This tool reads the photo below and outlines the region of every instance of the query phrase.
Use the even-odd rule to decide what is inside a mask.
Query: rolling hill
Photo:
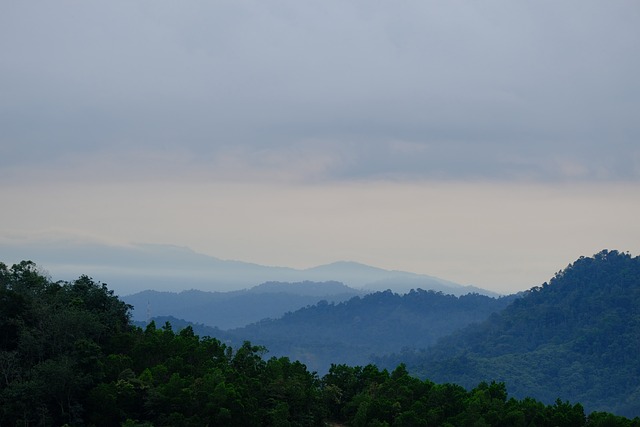
[[[283,356],[302,361],[311,369],[323,373],[327,371],[331,363],[341,363],[363,365],[370,362],[372,355],[390,354],[406,347],[418,348],[433,345],[437,339],[474,322],[479,322],[508,305],[515,297],[493,298],[477,294],[470,294],[458,297],[437,292],[418,289],[403,295],[396,294],[389,291],[372,293],[361,297],[354,297],[345,302],[331,303],[326,301],[289,313],[278,319],[264,320],[244,327],[226,331],[227,336],[238,344],[248,340],[266,346],[270,355]]]

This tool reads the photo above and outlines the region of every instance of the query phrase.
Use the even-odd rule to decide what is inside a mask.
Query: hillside
[[[437,292],[418,289],[403,295],[394,294],[390,291],[374,293],[335,304],[326,301],[286,314],[281,319],[267,320],[226,332],[240,344],[245,339],[265,345],[272,355],[285,356],[301,361],[312,369],[322,373],[327,371],[331,363],[367,364],[373,354],[381,355],[396,352],[405,347],[419,348],[433,345],[437,339],[474,322],[479,322],[508,305],[515,297],[492,298],[476,294],[470,294],[458,297]]]
[[[533,288],[500,313],[493,314],[487,321],[467,328],[445,339],[429,350],[421,352],[407,352],[386,360],[388,367],[401,360],[407,363],[411,372],[438,382],[452,382],[471,387],[479,380],[493,380],[505,382],[509,391],[518,397],[531,396],[548,403],[558,398],[582,402],[587,410],[605,410],[629,416],[640,416],[640,258],[615,251],[603,251],[592,257],[582,257],[539,287]]]
[[[340,302],[362,293],[337,282],[312,282],[306,281],[294,283],[267,282],[247,290],[226,292],[209,292],[194,290],[178,292],[161,292],[149,290],[122,297],[125,302],[133,306],[132,317],[134,321],[146,321],[150,317],[169,316],[222,329],[237,328],[267,318],[277,318],[288,312],[325,300]]]

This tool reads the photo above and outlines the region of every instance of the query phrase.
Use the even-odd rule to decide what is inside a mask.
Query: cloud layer
[[[313,4],[294,2],[193,2],[187,6],[169,1],[89,3],[66,1],[47,4],[17,3],[6,7],[0,19],[0,73],[3,176],[37,164],[70,170],[97,159],[109,160],[113,172],[154,177],[168,170],[178,174],[187,169],[234,179],[253,174],[310,180],[385,178],[563,180],[638,180],[640,176],[640,85],[639,8],[635,2],[537,2],[532,4],[416,1],[399,3],[329,1]]]

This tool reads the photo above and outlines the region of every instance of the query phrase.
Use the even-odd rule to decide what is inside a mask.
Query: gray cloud
[[[140,176],[198,170],[227,177],[265,173],[284,177],[316,180],[390,178],[569,180],[638,180],[640,176],[640,87],[639,6],[634,2],[539,2],[522,4],[507,2],[346,2],[194,2],[187,5],[166,1],[90,3],[66,1],[44,4],[16,3],[6,7],[0,18],[0,127],[0,164],[5,178],[19,176],[31,167],[77,170],[84,163],[103,159],[113,173]]]

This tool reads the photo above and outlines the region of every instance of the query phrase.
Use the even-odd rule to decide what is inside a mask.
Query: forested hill
[[[425,352],[407,352],[389,360],[391,365],[399,360],[405,361],[413,373],[438,381],[448,381],[471,387],[478,379],[504,381],[511,392],[518,396],[533,396],[549,403],[558,398],[581,401],[588,410],[606,410],[627,415],[640,416],[640,258],[615,251],[603,251],[592,257],[583,257],[555,275],[549,282],[532,289],[500,313],[494,314],[484,323],[470,327],[445,339],[438,345]]]
[[[490,314],[501,310],[514,300],[514,296],[498,298],[493,298],[477,294],[470,294],[458,297],[437,292],[418,289],[402,295],[386,291],[353,298],[338,304],[323,302],[286,314],[280,319],[266,320],[226,332],[238,343],[247,340],[265,345],[273,355],[289,357],[303,362],[311,369],[322,373],[327,372],[331,363],[364,364],[371,362],[371,354],[381,355],[393,353],[405,347],[422,348],[432,346],[437,339],[474,322],[485,320]]]

